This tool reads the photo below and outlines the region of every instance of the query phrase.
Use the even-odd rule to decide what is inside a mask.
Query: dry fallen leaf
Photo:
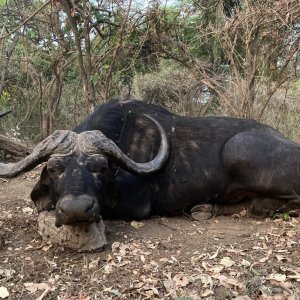
[[[166,261],[167,263],[169,259],[165,257],[162,257],[162,259],[161,257],[159,261],[165,263]]]
[[[49,291],[48,287],[47,289],[45,289],[41,295],[37,298],[35,299],[38,300],[44,300],[42,299],[46,296]]]
[[[223,257],[220,262],[220,264],[226,267],[227,268],[232,266],[236,263],[229,257]]]
[[[189,284],[189,281],[187,277],[182,274],[178,274],[174,276],[173,281],[174,281],[176,286],[179,287],[184,287]]]
[[[207,274],[202,274],[197,276],[193,279],[195,280],[200,279],[201,283],[202,281],[203,287],[203,288],[208,289],[212,289],[213,286],[213,282],[212,277]]]
[[[0,269],[0,273],[1,277],[5,277],[6,279],[10,279],[16,271],[12,269]]]
[[[213,266],[208,263],[204,261],[202,262],[202,266],[205,270],[214,274],[217,274],[221,272],[224,268],[224,266],[222,265],[215,265]]]
[[[91,261],[88,266],[89,269],[92,269],[98,266],[99,258],[95,259],[96,260],[92,259],[91,260]]]
[[[214,292],[213,291],[209,289],[205,289],[204,291],[201,291],[201,297],[206,297],[214,294]]]
[[[244,257],[245,253],[243,252],[248,250],[246,249],[247,250],[237,249],[230,248],[225,250],[227,251],[225,252],[240,254],[238,255],[243,255]]]
[[[275,287],[276,287],[276,286],[281,288],[285,291],[290,294],[292,294],[292,292],[293,286],[291,282],[284,282],[274,281],[275,280],[271,281],[272,286]]]
[[[110,287],[111,288],[105,288],[104,291],[107,292],[108,292],[118,297],[122,296],[122,294],[118,291],[120,290],[114,289]]]
[[[22,209],[23,213],[25,213],[29,215],[31,215],[33,213],[33,209],[29,207],[26,207]]]
[[[165,279],[163,283],[165,288],[168,293],[171,293],[173,291],[175,283],[174,284],[173,280],[169,279],[166,280]]]
[[[291,279],[295,279],[296,281],[300,282],[300,274],[295,272],[295,274],[293,275],[288,275],[287,277]]]
[[[219,280],[220,284],[226,288],[231,288],[232,286],[237,287],[241,289],[245,288],[244,287],[244,283],[240,282],[236,279],[234,278],[230,278],[224,275],[220,274],[216,275],[212,275],[213,278]]]
[[[277,294],[275,295],[265,296],[262,298],[260,299],[267,300],[284,300],[289,299],[285,297],[285,296],[281,294]]]
[[[50,290],[50,286],[46,283],[39,283],[28,282],[24,283],[24,285],[27,291],[31,292],[29,293],[34,293],[38,290]]]
[[[278,261],[281,261],[286,260],[286,257],[282,255],[278,254],[275,255]]]
[[[42,248],[42,250],[46,252],[47,251],[52,247],[52,244],[48,244],[50,245],[44,245]]]
[[[104,268],[104,272],[105,274],[109,274],[113,272],[113,266],[111,265],[105,265]]]
[[[273,280],[281,282],[284,282],[286,280],[286,276],[285,274],[281,274],[278,273],[274,274],[269,274],[269,277],[268,275],[267,280]]]
[[[211,260],[217,257],[220,249],[220,247],[218,247],[216,251],[213,255],[209,256],[209,258],[207,258]]]
[[[131,224],[132,227],[137,229],[145,226],[146,225],[142,222],[140,222],[132,221]]]
[[[6,287],[0,286],[0,297],[1,299],[5,299],[5,298],[9,297],[9,293]]]
[[[106,258],[107,262],[109,262],[113,260],[113,256],[110,254],[108,254],[107,259]]]
[[[244,267],[248,267],[252,264],[250,262],[244,259],[241,261],[241,265],[246,266]]]
[[[268,261],[272,253],[272,249],[269,249],[267,255],[266,256],[259,260],[259,262],[263,263],[267,261],[267,259]]]

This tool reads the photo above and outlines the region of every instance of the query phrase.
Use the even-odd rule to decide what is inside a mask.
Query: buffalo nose
[[[76,199],[76,203],[67,203],[73,201],[63,200],[58,206],[59,211],[65,214],[74,214],[79,215],[83,213],[87,214],[92,211],[94,206],[95,206],[95,202],[93,201],[90,202],[92,203],[81,203],[77,200]]]
[[[59,200],[58,200],[56,208],[56,226],[60,226],[64,224],[70,224],[80,222],[95,222],[100,218],[99,214],[99,210],[96,198],[83,195],[81,196],[66,196]]]

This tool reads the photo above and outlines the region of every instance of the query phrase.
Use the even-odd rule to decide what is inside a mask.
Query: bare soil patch
[[[222,217],[203,222],[192,221],[188,216],[180,216],[172,218],[164,218],[156,217],[141,223],[120,221],[105,221],[107,239],[109,244],[105,249],[91,253],[80,253],[58,246],[45,243],[37,233],[37,212],[29,197],[30,192],[39,175],[40,168],[25,175],[9,180],[0,179],[0,298],[9,294],[8,299],[70,299],[74,300],[109,299],[228,299],[297,299],[300,294],[300,247],[300,224],[298,218],[285,221],[281,219],[257,221],[245,218]]]

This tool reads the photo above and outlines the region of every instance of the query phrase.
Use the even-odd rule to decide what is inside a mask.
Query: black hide
[[[78,133],[90,130],[99,130],[116,143],[124,153],[137,162],[147,162],[156,155],[160,142],[160,138],[154,124],[140,115],[147,114],[156,119],[164,128],[168,136],[171,150],[169,158],[165,166],[158,172],[145,176],[131,174],[109,161],[106,173],[97,178],[95,184],[83,179],[79,184],[94,186],[101,216],[112,218],[146,218],[152,215],[172,215],[188,211],[200,204],[209,204],[216,205],[221,213],[227,214],[231,206],[246,203],[256,215],[266,216],[283,207],[293,209],[298,206],[298,196],[300,192],[300,146],[270,127],[251,120],[217,117],[206,117],[200,118],[178,116],[160,107],[138,101],[128,101],[126,102],[113,102],[99,106],[82,124],[73,130]],[[62,191],[56,189],[57,183],[52,180],[47,192],[51,191],[54,206]],[[37,197],[39,186],[44,184],[45,174],[33,191],[32,198],[37,203],[46,196]],[[62,185],[61,189],[68,193],[68,185]],[[49,205],[43,205],[46,209]]]

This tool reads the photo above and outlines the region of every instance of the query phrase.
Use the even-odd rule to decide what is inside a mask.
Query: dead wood
[[[3,135],[0,135],[0,150],[3,150],[8,153],[15,157],[24,157],[31,153],[32,149],[29,147],[21,143],[15,141]]]

